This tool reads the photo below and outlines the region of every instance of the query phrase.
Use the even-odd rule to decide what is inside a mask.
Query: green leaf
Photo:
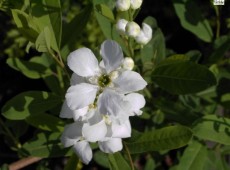
[[[27,123],[39,129],[41,129],[47,131],[56,132],[60,132],[64,130],[64,125],[65,125],[64,121],[52,115],[43,113],[38,113],[40,114],[34,114],[29,116],[25,119]]]
[[[154,82],[155,82],[162,88],[173,94],[187,94],[196,93],[200,91],[204,90],[216,84],[216,80],[212,72],[209,71],[206,67],[189,61],[181,60],[172,60],[172,58],[169,58],[160,63],[155,69],[152,74],[152,78]]]
[[[75,153],[73,154],[72,155],[68,160],[67,164],[65,165],[64,170],[79,170],[77,168],[79,161],[79,160]]]
[[[98,152],[95,152],[93,157],[95,162],[98,162],[96,163],[106,168],[109,168],[109,162],[108,155],[105,153],[100,151],[96,151]]]
[[[165,51],[165,41],[164,36],[160,28],[157,26],[157,22],[155,18],[151,17],[148,17],[143,21],[148,24],[152,27],[153,31],[153,35],[151,41],[141,49],[141,52],[142,62],[147,64],[148,65],[152,63],[153,65],[158,64],[161,60],[165,59],[166,56]],[[150,67],[152,68],[151,64]]]
[[[48,69],[43,65],[42,64],[31,61],[25,61],[18,58],[8,58],[7,60],[7,64],[12,68],[16,70],[21,72],[22,73],[26,76],[32,79],[38,79],[45,75],[51,75],[51,73],[49,69]]]
[[[202,139],[208,140],[216,142],[227,145],[230,145],[230,119],[222,117],[219,117],[215,115],[209,115],[205,116],[194,124],[193,131],[194,135]]]
[[[115,20],[112,10],[110,8],[103,4],[98,4],[94,7],[96,7],[97,13],[98,13],[104,16],[113,22],[115,21]]]
[[[56,106],[62,102],[62,101],[59,96],[54,95],[50,93],[42,91],[28,91],[19,94],[14,97],[7,102],[2,109],[2,113],[5,118],[12,120],[22,120],[33,114],[34,115],[35,114],[42,113]]]
[[[118,153],[111,154],[110,153],[108,157],[110,165],[110,170],[131,170],[130,166],[128,164],[124,158],[121,154],[122,153],[116,152]]]
[[[40,133],[36,135],[36,136],[33,140],[25,143],[19,151],[30,156],[33,156],[45,158],[58,157],[65,156],[69,156],[72,154],[72,150],[69,148],[63,148],[62,144],[60,142],[60,133],[54,133],[50,134],[44,133]]]
[[[46,26],[42,32],[40,33],[35,42],[35,46],[37,51],[40,52],[50,52],[51,42],[51,33],[49,29],[50,28]]]
[[[210,25],[207,19],[203,18],[202,13],[198,5],[192,0],[173,0],[173,3],[176,13],[180,20],[181,25],[187,30],[191,32],[197,36],[197,37],[206,42],[211,42],[213,37],[213,33]]]
[[[192,136],[192,131],[188,128],[184,126],[170,126],[161,129],[150,131],[143,133],[139,133],[138,135],[134,135],[131,139],[127,140],[126,144],[129,149],[130,153],[134,154],[139,153],[147,152],[149,151],[153,151],[170,150],[182,147],[188,144]]]
[[[70,44],[74,42],[76,42],[78,36],[81,35],[81,34],[90,18],[92,11],[92,5],[89,5],[84,9],[71,20],[71,22],[65,25],[63,25],[63,31],[62,42],[62,46],[63,48],[65,44]]]
[[[177,168],[177,170],[203,170],[208,153],[207,152],[207,148],[201,144],[197,142],[193,141],[185,150],[179,162],[180,162]]]
[[[14,21],[18,28],[20,32],[32,42],[36,42],[35,41],[37,37],[39,32],[37,28],[37,26],[34,22],[29,15],[22,11],[15,9],[13,9],[11,10]]]

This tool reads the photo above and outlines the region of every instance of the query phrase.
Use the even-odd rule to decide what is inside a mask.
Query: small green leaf
[[[206,116],[205,116],[194,124],[193,131],[195,136],[199,137],[199,138],[212,141],[227,145],[230,145],[230,136],[229,138],[230,132],[230,119],[222,117],[219,117],[215,115],[208,115]]]
[[[153,33],[151,41],[142,48],[144,49],[141,49],[141,53],[142,61],[145,65],[149,65],[152,69],[152,66],[148,64],[150,63],[149,62],[153,64],[153,65],[157,64],[164,59],[165,59],[166,56],[165,51],[165,41],[164,36],[161,30],[157,25],[157,21],[152,17],[148,17],[143,21],[148,24],[152,27],[153,31]]]
[[[25,119],[27,123],[39,129],[41,129],[47,131],[55,132],[59,132],[63,131],[65,123],[60,119],[52,115],[43,113],[38,113],[40,114],[34,114],[29,116]]]
[[[54,95],[50,93],[42,91],[29,91],[18,94],[7,102],[2,109],[2,113],[7,119],[14,120],[22,120],[31,115],[34,114],[42,113],[56,106],[62,102],[62,101],[59,96]]]
[[[45,75],[51,75],[51,71],[48,69],[43,65],[42,64],[31,61],[25,61],[18,58],[8,58],[7,60],[7,64],[12,68],[16,70],[21,72],[22,73],[26,76],[32,79],[38,79]]]
[[[82,34],[81,33],[84,29],[87,23],[90,18],[92,11],[92,7],[93,6],[89,5],[84,9],[71,20],[71,22],[65,25],[63,25],[63,31],[62,42],[62,46],[63,48],[65,44],[70,44],[76,41],[78,36]]]
[[[152,74],[152,78],[154,82],[155,82],[162,88],[166,90],[171,93],[178,94],[187,94],[196,93],[200,91],[204,90],[216,84],[216,80],[215,77],[212,72],[209,71],[206,67],[189,61],[183,60],[178,60],[166,59],[158,65],[155,69]]]
[[[98,164],[106,168],[109,168],[109,162],[108,155],[105,153],[100,151],[96,151],[98,152],[95,152],[93,157],[94,159],[97,163]]]
[[[114,20],[115,22],[115,20],[112,10],[110,8],[103,4],[98,4],[94,7],[96,7],[97,13],[98,13],[106,17],[113,22]]]
[[[205,166],[205,161],[208,153],[207,152],[207,148],[201,144],[197,142],[193,141],[185,150],[179,162],[180,162],[177,168],[177,170],[203,170],[204,164]]]
[[[63,146],[60,142],[60,133],[54,133],[50,134],[44,133],[40,133],[36,135],[36,136],[33,140],[25,143],[20,150],[22,152],[30,156],[33,156],[45,158],[57,157],[64,156],[69,156],[72,154],[72,150],[69,148],[63,148]]]
[[[211,42],[213,37],[213,33],[210,25],[207,19],[203,18],[202,15],[201,11],[198,5],[192,0],[173,0],[173,3],[176,13],[180,20],[181,25],[186,29],[196,35],[197,37],[206,42]]]
[[[72,155],[68,160],[67,164],[65,165],[64,170],[79,170],[77,168],[79,161],[79,160],[75,153],[73,154]]]
[[[127,140],[126,144],[129,149],[130,153],[134,154],[137,153],[142,153],[144,152],[153,151],[170,150],[182,147],[188,144],[192,136],[192,131],[188,128],[184,126],[171,126],[160,129],[151,131],[149,131],[144,133],[140,133],[137,135],[135,135],[134,139],[130,138],[132,139]]]
[[[40,33],[35,42],[35,46],[38,52],[50,52],[51,42],[51,33],[49,29],[49,27],[45,27],[43,31]]]
[[[122,153],[116,152],[118,153],[111,154],[110,153],[108,157],[110,165],[110,170],[131,170],[130,166],[128,164],[124,158],[121,154]]]

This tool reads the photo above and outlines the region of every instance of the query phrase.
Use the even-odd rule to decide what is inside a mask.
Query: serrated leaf
[[[194,135],[202,139],[208,140],[216,142],[227,145],[230,145],[230,137],[229,139],[230,131],[230,119],[223,117],[219,117],[215,115],[208,115],[206,116],[205,116],[194,124],[193,131]]]
[[[171,126],[160,129],[151,131],[150,131],[136,135],[134,140],[131,139],[131,141],[127,141],[126,144],[129,149],[130,153],[134,154],[139,153],[141,153],[151,151],[171,150],[174,149],[187,145],[190,140],[192,136],[192,131],[188,128],[184,126]]]
[[[207,69],[206,67],[189,61],[181,60],[172,60],[166,59],[158,65],[155,69],[152,74],[152,78],[154,82],[155,82],[162,88],[173,94],[187,94],[196,93],[200,91],[204,90],[216,84],[216,80],[215,77],[212,72]]]
[[[123,170],[121,169],[127,170],[131,170],[130,166],[128,164],[124,158],[121,154],[122,153],[116,152],[118,153],[111,154],[110,153],[108,157],[110,165],[110,170]]]
[[[60,98],[60,97],[44,91],[29,91],[18,94],[7,102],[2,109],[2,113],[5,118],[12,120],[22,120],[31,115],[34,114],[42,113],[56,106],[62,102]]]
[[[202,15],[202,13],[198,5],[192,0],[173,0],[173,3],[176,13],[180,20],[181,25],[186,29],[196,35],[197,37],[206,42],[211,42],[213,37],[213,33],[210,25],[207,19],[205,19]]]

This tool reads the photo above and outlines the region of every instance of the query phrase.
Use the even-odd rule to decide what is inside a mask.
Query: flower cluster
[[[152,38],[152,29],[148,24],[144,23],[142,23],[142,29],[136,22],[132,21],[129,21],[125,19],[119,19],[116,24],[116,28],[121,35],[125,35],[134,38],[136,42],[142,45],[144,45],[148,43]],[[117,0],[116,3],[116,7],[118,11],[126,11],[131,9],[134,10],[139,9],[142,3],[142,0]]]
[[[67,63],[70,69],[74,72],[71,78],[71,85],[67,91],[66,98],[61,110],[60,117],[65,118],[74,118],[74,123],[66,126],[62,135],[61,140],[65,147],[73,146],[75,152],[86,165],[92,158],[92,150],[89,143],[92,142],[97,142],[100,150],[106,153],[113,153],[122,150],[122,138],[130,137],[131,133],[131,127],[129,117],[142,114],[141,108],[146,104],[143,95],[133,92],[144,89],[147,84],[138,72],[131,71],[134,65],[132,58],[124,58],[121,47],[114,41],[110,40],[105,40],[101,46],[100,53],[102,60],[100,63],[90,49],[86,48],[81,48],[73,52],[68,56]]]

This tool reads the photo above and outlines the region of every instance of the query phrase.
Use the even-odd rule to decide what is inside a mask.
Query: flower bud
[[[140,7],[142,4],[143,0],[130,0],[131,2],[131,8],[135,10],[139,8],[140,8]]]
[[[116,3],[116,7],[118,11],[127,11],[130,7],[130,0],[117,0]]]
[[[147,24],[143,23],[142,25],[142,29],[139,34],[139,35],[135,37],[136,42],[142,45],[146,45],[152,38],[152,28]]]
[[[127,35],[134,38],[139,34],[141,29],[140,30],[140,26],[136,23],[132,21],[130,22],[128,22],[126,26],[126,31]]]
[[[124,69],[131,70],[132,70],[134,66],[134,62],[132,58],[130,57],[125,57],[122,65]]]
[[[116,29],[118,30],[120,34],[125,35],[126,34],[126,30],[125,29],[128,22],[127,20],[123,19],[119,19],[116,25]]]

